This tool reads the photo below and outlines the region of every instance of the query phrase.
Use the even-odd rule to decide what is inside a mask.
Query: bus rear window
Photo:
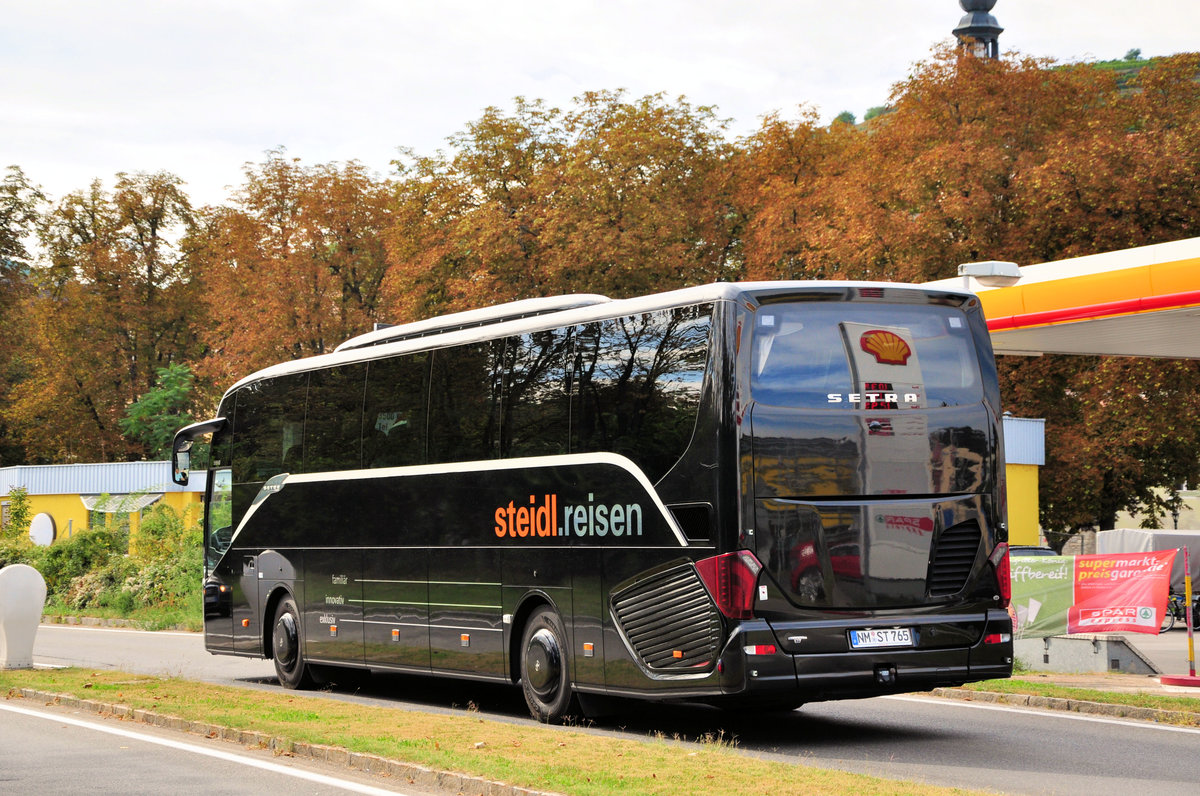
[[[982,400],[980,376],[970,329],[964,314],[952,307],[837,303],[771,304],[757,311],[751,353],[751,391],[756,402],[780,406],[816,409],[929,409],[973,403]]]

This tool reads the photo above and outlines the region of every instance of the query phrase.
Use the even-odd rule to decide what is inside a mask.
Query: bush
[[[0,562],[31,564],[41,571],[47,582],[49,602],[64,612],[92,612],[106,616],[132,617],[144,625],[167,627],[181,624],[198,627],[201,623],[203,562],[202,535],[198,524],[187,525],[176,511],[167,506],[156,506],[144,516],[129,553],[124,553],[128,537],[124,529],[101,528],[86,531],[46,548],[35,548],[0,542]]]
[[[185,526],[183,519],[174,509],[166,505],[156,505],[143,516],[130,553],[141,563],[153,563],[167,561],[186,555],[191,550],[199,551],[202,545],[202,534],[198,523],[190,527]]]
[[[133,597],[124,591],[124,585],[132,569],[132,562],[121,556],[113,556],[105,566],[72,579],[65,591],[62,601],[65,606],[74,610],[96,607],[112,608],[126,613],[134,607]]]
[[[119,535],[104,529],[86,531],[76,534],[69,539],[32,552],[32,560],[28,562],[41,572],[47,583],[48,598],[64,600],[73,580],[93,571],[105,569],[120,548]]]
[[[13,564],[33,564],[34,550],[29,544],[17,539],[0,539],[0,568]]]

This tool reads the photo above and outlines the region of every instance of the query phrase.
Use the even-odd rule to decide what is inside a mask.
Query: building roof
[[[84,495],[183,492],[204,492],[206,473],[199,471],[195,472],[188,486],[182,487],[172,483],[169,461],[145,461],[136,462],[16,466],[0,468],[0,495],[8,495],[14,487],[24,487],[29,495],[79,494]]]

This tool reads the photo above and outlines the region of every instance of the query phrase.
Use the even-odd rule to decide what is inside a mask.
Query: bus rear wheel
[[[274,664],[280,684],[288,689],[301,689],[310,687],[314,681],[303,656],[302,631],[298,610],[293,599],[288,597],[280,601],[275,614],[272,636],[272,647]]]
[[[566,636],[561,619],[551,608],[544,607],[535,611],[529,618],[523,631],[520,663],[521,683],[527,706],[534,717],[545,723],[561,723],[565,717],[579,711],[570,680],[569,654],[565,641]]]

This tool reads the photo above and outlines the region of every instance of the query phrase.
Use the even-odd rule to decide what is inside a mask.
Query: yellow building
[[[128,520],[131,536],[136,534],[142,511],[157,503],[169,505],[189,521],[197,520],[201,515],[206,473],[195,472],[188,486],[182,488],[171,481],[170,461],[0,467],[0,514],[6,523],[9,515],[11,490],[24,487],[29,499],[30,518],[35,520],[35,543],[44,544],[66,538],[85,529]]]
[[[1013,545],[1037,545],[1042,542],[1039,519],[1039,467],[1045,464],[1044,441],[1044,420],[1004,416],[1003,425],[1005,445],[1009,542]]]

